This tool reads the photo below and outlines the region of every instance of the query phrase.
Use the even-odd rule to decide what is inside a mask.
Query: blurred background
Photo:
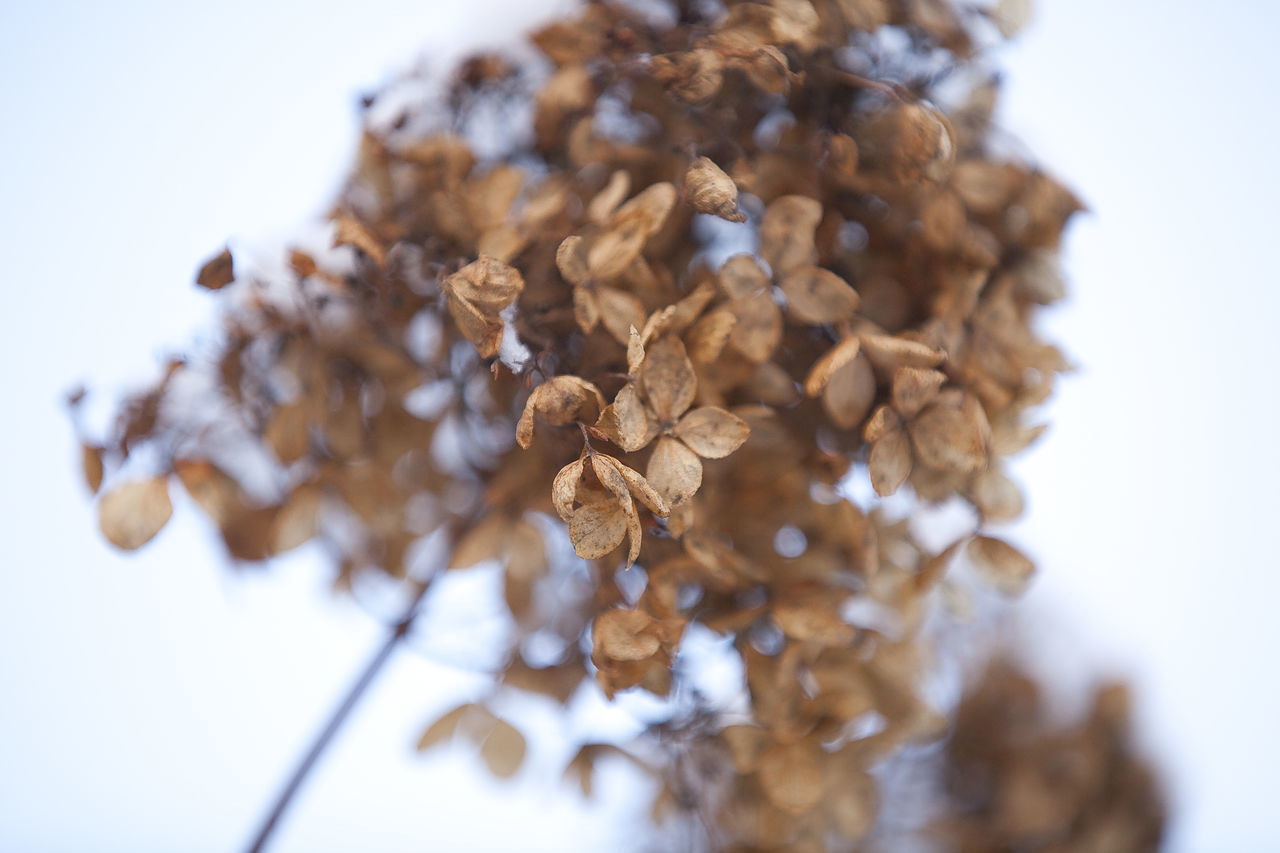
[[[191,284],[198,264],[229,241],[238,258],[267,263],[291,237],[315,228],[356,147],[358,97],[418,61],[442,72],[467,49],[505,44],[570,2],[230,2],[194,7],[126,0],[115,3],[0,4],[0,252],[6,321],[1,341],[6,401],[0,435],[0,533],[7,542],[0,607],[0,850],[231,850],[243,847],[301,752],[384,631],[363,608],[329,594],[325,574],[305,549],[262,572],[229,569],[199,515],[179,499],[173,523],[142,552],[124,557],[100,540],[64,398],[81,381],[92,389],[86,419],[100,425],[123,394],[154,376],[163,358],[209,336],[216,305]],[[1133,682],[1142,741],[1165,772],[1172,803],[1169,851],[1280,850],[1272,781],[1279,762],[1280,581],[1268,538],[1277,508],[1277,291],[1273,243],[1280,189],[1273,109],[1280,68],[1273,42],[1280,6],[1271,2],[1039,0],[1034,24],[1000,56],[1007,79],[1001,122],[1038,160],[1076,189],[1092,209],[1071,226],[1065,252],[1071,296],[1046,325],[1079,365],[1050,407],[1051,433],[1014,468],[1028,495],[1028,517],[1010,535],[1038,559],[1042,571],[1024,605],[1043,667],[1070,685],[1110,674]],[[474,674],[407,651],[396,656],[307,785],[276,838],[276,851],[455,849],[614,850],[643,816],[624,779],[607,780],[596,802],[549,783],[565,756],[555,742],[539,745],[514,783],[494,784],[464,750],[416,756],[411,747],[425,724],[478,688]]]

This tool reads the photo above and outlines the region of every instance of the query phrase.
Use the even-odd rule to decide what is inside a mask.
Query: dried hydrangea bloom
[[[997,90],[985,49],[1026,22],[1023,2],[979,6],[936,0],[787,0],[594,4],[531,35],[539,64],[489,54],[465,61],[438,99],[372,98],[356,163],[334,209],[329,250],[290,250],[286,276],[270,279],[221,252],[197,276],[227,306],[215,357],[173,362],[157,386],[127,403],[109,440],[84,442],[84,463],[107,538],[120,548],[140,548],[166,524],[176,483],[189,492],[237,561],[259,561],[319,539],[341,588],[374,581],[403,585],[411,601],[470,566],[499,564],[513,629],[495,655],[494,691],[535,691],[564,704],[585,683],[611,697],[633,689],[668,697],[667,714],[632,744],[582,743],[568,771],[588,793],[596,759],[621,754],[658,780],[654,811],[689,832],[681,846],[731,850],[870,849],[895,843],[905,804],[924,805],[892,772],[954,728],[937,780],[978,767],[989,781],[934,825],[914,824],[945,849],[1086,849],[1099,838],[1125,840],[1116,850],[1151,847],[1159,822],[1132,759],[1088,723],[1087,761],[1120,761],[1123,781],[1081,771],[1065,800],[1052,792],[1041,739],[1012,739],[995,755],[965,740],[985,724],[928,691],[944,636],[963,635],[963,613],[990,591],[1016,597],[1035,575],[1032,561],[988,526],[1017,517],[1023,501],[1005,463],[1044,431],[1031,417],[1067,362],[1037,331],[1036,316],[1063,295],[1055,254],[1078,200],[1035,165],[999,156],[988,142]],[[485,700],[454,709],[427,728],[421,748],[457,737],[470,740],[498,777],[519,771],[525,738]],[[972,506],[977,524],[937,552],[918,541],[909,519],[848,496],[861,481],[900,507],[955,500]],[[710,699],[679,659],[690,636],[713,634],[744,674],[740,697]],[[531,115],[502,138],[484,136],[484,113]],[[1033,846],[1053,835],[1077,846]]]

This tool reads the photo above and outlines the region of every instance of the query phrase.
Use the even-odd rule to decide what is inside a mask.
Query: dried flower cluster
[[[953,710],[926,702],[922,689],[935,657],[927,620],[964,589],[950,574],[959,552],[1000,593],[1017,594],[1033,574],[1032,562],[985,527],[1020,515],[1023,500],[1003,464],[1043,431],[1029,417],[1066,363],[1034,330],[1036,310],[1062,296],[1055,253],[1077,198],[1037,168],[996,156],[989,142],[996,87],[981,50],[1019,27],[1023,3],[981,8],[935,0],[692,1],[641,5],[599,3],[533,34],[536,62],[483,54],[462,65],[444,95],[445,115],[394,90],[370,101],[359,159],[334,214],[331,251],[292,251],[286,277],[242,276],[225,251],[200,270],[199,285],[226,291],[225,331],[213,366],[176,360],[157,387],[129,402],[110,443],[85,447],[92,487],[146,445],[161,469],[114,485],[99,502],[104,535],[123,549],[144,545],[170,517],[169,482],[176,478],[214,522],[234,559],[256,562],[317,539],[331,552],[344,586],[383,576],[422,586],[437,578],[415,562],[428,543],[447,544],[451,569],[500,562],[513,629],[495,684],[569,700],[585,678],[611,696],[634,687],[672,698],[669,715],[637,749],[661,783],[657,804],[693,817],[713,849],[818,850],[886,842],[884,766],[947,733]],[[1110,708],[1065,741],[1003,728],[1004,701],[989,715],[971,709],[1023,683],[1005,679],[961,707],[948,752],[965,808],[927,830],[958,849],[1139,849],[1153,837],[1123,823],[1151,788],[1144,775],[1112,776],[1107,761],[1133,766],[1116,739],[1122,715]],[[914,537],[908,521],[847,499],[843,483],[867,478],[877,494],[968,502],[979,527],[936,554]],[[676,663],[691,625],[724,636],[746,675],[743,706],[731,710],[699,698]],[[496,775],[515,773],[526,748],[520,733],[481,702],[454,710],[423,735],[423,748],[458,733],[474,740]],[[580,563],[554,546],[563,535],[590,565],[588,595],[561,595]],[[1052,751],[1073,750],[1070,799],[1056,796]],[[589,790],[592,762],[620,747],[586,743],[571,769]],[[1069,846],[1092,832],[1133,840],[1136,846]],[[529,652],[533,636],[558,639],[553,657]],[[496,145],[482,130],[495,114],[506,132]],[[631,565],[632,584],[615,584],[615,570]]]

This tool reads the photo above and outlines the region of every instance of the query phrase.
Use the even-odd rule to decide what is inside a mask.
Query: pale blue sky
[[[129,559],[102,544],[77,471],[73,434],[59,405],[63,390],[87,379],[105,406],[208,325],[214,302],[189,284],[196,264],[225,241],[259,256],[316,219],[354,146],[356,96],[431,47],[442,61],[466,45],[457,15],[466,12],[492,43],[512,36],[537,15],[525,4],[479,0],[444,13],[430,3],[375,0],[363,4],[234,2],[187,9],[159,2],[4,4],[0,9],[0,246],[9,322],[0,338],[9,403],[0,446],[0,531],[10,543],[0,614],[0,850],[235,850],[249,835],[266,800],[381,631],[356,605],[329,597],[305,554],[264,574],[232,575],[218,560],[195,513],[182,510],[156,543]],[[1042,0],[1036,24],[1007,54],[1006,125],[1090,203],[1067,243],[1072,300],[1046,324],[1081,366],[1051,408],[1053,432],[1016,470],[1029,492],[1029,517],[1012,534],[1041,560],[1042,573],[1027,605],[1047,627],[1044,652],[1072,672],[1111,671],[1133,677],[1148,740],[1172,775],[1177,806],[1170,851],[1280,850],[1271,783],[1280,760],[1274,655],[1280,648],[1279,581],[1270,543],[1280,462],[1277,458],[1275,228],[1280,175],[1275,154],[1278,4]],[[626,786],[591,811],[543,782],[558,756],[546,746],[519,785],[492,789],[464,755],[417,760],[407,750],[424,722],[468,689],[467,678],[407,653],[398,657],[306,790],[279,836],[278,850],[563,849],[565,836],[591,851],[628,836]]]

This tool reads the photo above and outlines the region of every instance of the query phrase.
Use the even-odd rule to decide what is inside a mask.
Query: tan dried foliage
[[[414,585],[459,579],[414,564],[425,543],[447,542],[447,567],[497,566],[513,626],[492,684],[568,703],[579,690],[644,691],[671,699],[637,743],[585,744],[568,771],[588,794],[597,759],[619,754],[656,778],[654,813],[684,815],[713,850],[915,849],[1044,849],[1150,849],[1150,785],[1097,721],[1075,742],[1092,760],[1120,761],[1121,777],[1062,764],[1069,786],[1057,789],[1046,744],[925,698],[941,619],[956,625],[974,597],[953,557],[963,548],[978,578],[1004,594],[1019,594],[1035,574],[1031,560],[984,528],[1019,516],[1024,502],[1005,462],[1045,430],[1032,416],[1068,363],[1037,331],[1040,312],[1064,295],[1056,251],[1079,200],[1047,174],[989,144],[998,89],[984,47],[1026,24],[1024,2],[965,4],[941,0],[677,1],[676,27],[630,3],[596,2],[532,35],[548,74],[496,53],[467,60],[447,86],[447,123],[416,102],[370,111],[352,172],[333,211],[335,250],[290,253],[284,280],[230,298],[211,367],[174,360],[156,386],[127,401],[110,437],[83,441],[84,477],[98,497],[102,533],[122,549],[144,545],[169,519],[168,476],[178,477],[236,560],[260,561],[317,538],[342,589],[367,575]],[[423,750],[461,735],[500,778],[522,767],[526,740],[483,699],[446,713],[423,733]],[[911,519],[843,499],[848,478],[863,478],[900,508],[958,498],[973,506],[979,523],[936,554],[914,536]],[[690,626],[721,636],[742,667],[745,690],[728,708],[703,694],[679,660]],[[928,810],[898,772],[955,723],[941,775],[981,770],[937,824],[922,825]],[[526,114],[533,120],[518,134],[482,140],[478,116]],[[200,271],[199,285],[215,290],[235,278],[225,251]],[[526,649],[551,645],[563,653],[534,662]],[[997,748],[964,739],[983,730]]]

